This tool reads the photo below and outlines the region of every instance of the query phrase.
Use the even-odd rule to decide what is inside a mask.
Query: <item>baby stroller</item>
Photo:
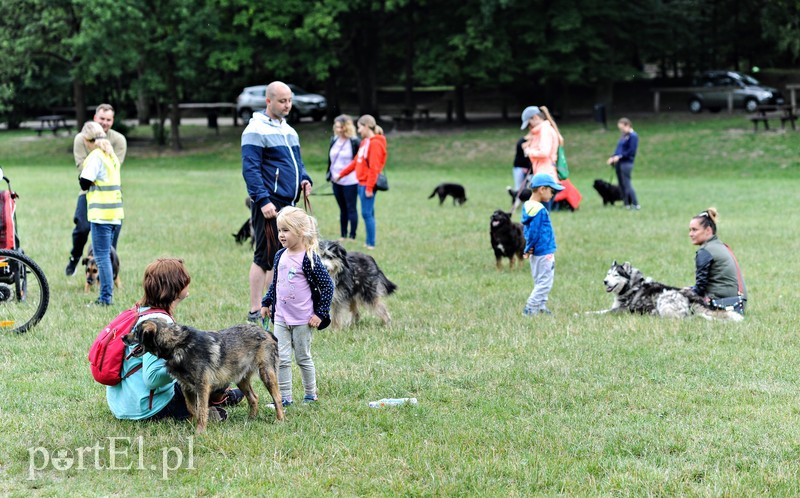
[[[20,249],[15,213],[17,195],[11,188],[10,180],[4,176],[0,167],[0,175],[7,185],[7,190],[0,191],[0,331],[23,333],[38,323],[45,314],[49,301],[49,288],[45,275],[39,266]]]

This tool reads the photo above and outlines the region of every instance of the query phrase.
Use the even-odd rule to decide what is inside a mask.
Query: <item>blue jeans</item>
[[[332,182],[332,187],[334,195],[340,210],[340,217],[341,237],[355,239],[358,222],[358,214],[357,210],[358,196],[358,185],[340,185]],[[350,228],[348,233],[348,223]]]
[[[86,197],[86,193],[81,193],[77,199],[76,207],[73,220],[75,225],[72,235],[73,241],[73,246],[71,252],[71,257],[76,261],[80,261],[86,243],[89,237],[91,230],[90,224],[88,220],[88,213]],[[116,249],[119,236],[121,229],[121,224],[116,231],[111,245]]]
[[[621,161],[616,163],[616,171],[622,195],[622,199],[625,206],[639,206],[637,195],[632,185],[631,177],[634,164],[633,162],[623,162]]]
[[[366,195],[366,186],[358,185],[358,193],[361,203],[361,207],[362,215],[366,229],[366,245],[374,247],[376,242],[376,225],[374,211],[375,200],[377,192],[373,190],[373,196],[368,198]]]
[[[111,249],[113,241],[120,228],[120,225],[105,224],[97,223],[91,223],[91,228],[92,242],[94,255],[98,268],[100,284],[100,293],[99,300],[104,303],[111,304],[113,295],[113,273],[111,261]]]

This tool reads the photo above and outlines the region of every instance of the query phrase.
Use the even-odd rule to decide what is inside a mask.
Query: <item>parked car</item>
[[[774,88],[763,86],[755,79],[748,75],[732,71],[710,71],[705,73],[695,82],[695,86],[710,87],[710,90],[692,94],[689,101],[689,108],[691,112],[698,113],[705,109],[715,113],[728,106],[728,90],[722,89],[714,92],[714,87],[737,87],[733,92],[733,108],[742,108],[749,112],[755,112],[759,105],[771,104],[778,105],[784,104],[784,98],[780,91]]]
[[[293,93],[293,103],[292,110],[287,120],[291,123],[297,122],[301,117],[311,117],[316,121],[320,121],[325,115],[327,111],[327,100],[323,96],[311,93],[293,84],[288,84]],[[246,124],[252,116],[253,112],[265,110],[266,104],[266,85],[258,85],[244,88],[242,92],[237,98],[237,112]]]

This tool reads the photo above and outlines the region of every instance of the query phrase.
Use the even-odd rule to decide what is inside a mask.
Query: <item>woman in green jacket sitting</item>
[[[747,291],[738,263],[731,249],[717,238],[717,210],[713,207],[701,212],[690,221],[689,236],[694,245],[700,246],[695,258],[696,270],[696,283],[690,288],[696,293],[705,299],[710,306],[718,308],[729,308],[743,314],[747,300]]]

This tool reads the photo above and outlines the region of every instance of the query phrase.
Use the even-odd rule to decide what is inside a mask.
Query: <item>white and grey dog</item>
[[[398,287],[388,279],[379,267],[373,257],[359,252],[347,252],[342,245],[337,242],[323,240],[320,244],[320,256],[330,275],[335,285],[334,295],[331,305],[332,327],[337,328],[345,328],[360,319],[359,307],[366,307],[370,309],[387,325],[392,321],[390,314],[383,300],[386,296],[391,295]]]
[[[741,314],[732,311],[713,309],[706,306],[702,298],[689,289],[681,289],[665,285],[645,276],[628,262],[621,264],[614,261],[607,273],[603,282],[607,292],[615,295],[614,303],[610,309],[594,313],[625,312],[647,314],[673,318],[680,318],[697,315],[708,320],[717,319],[721,320],[740,321],[744,319]]]

